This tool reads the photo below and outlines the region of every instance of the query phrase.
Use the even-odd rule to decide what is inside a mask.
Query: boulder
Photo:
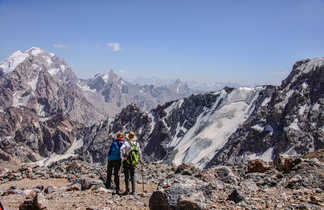
[[[278,154],[274,160],[273,163],[275,167],[278,171],[282,171],[286,173],[289,173],[292,169],[295,166],[302,162],[301,158],[300,158],[296,156],[291,156],[284,154]]]
[[[257,159],[253,160],[251,160],[248,162],[247,173],[251,173],[258,172],[263,173],[270,169],[269,164],[261,160]]]
[[[46,204],[47,202],[45,198],[42,194],[36,194],[32,199],[28,198],[19,206],[19,210],[45,210],[47,209]]]
[[[202,181],[197,178],[191,176],[177,175],[169,180],[165,180],[159,183],[157,191],[153,192],[152,196],[150,197],[149,204],[150,209],[160,209],[164,210],[175,209],[204,209],[204,204],[209,196],[211,195],[211,186],[207,183]],[[169,183],[169,186],[166,188],[164,183]]]
[[[175,172],[176,174],[187,175],[191,176],[194,175],[198,175],[200,172],[201,171],[197,168],[191,163],[184,163],[180,165],[176,168]]]
[[[91,188],[92,188],[93,185],[96,188],[102,187],[103,185],[103,184],[102,180],[95,179],[89,178],[82,178],[81,181],[81,190],[87,190]]]
[[[242,194],[238,189],[234,189],[230,195],[228,196],[227,200],[230,200],[236,202],[234,203],[238,203],[246,199],[244,197]]]

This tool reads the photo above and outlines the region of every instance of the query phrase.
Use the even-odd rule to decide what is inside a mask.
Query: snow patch
[[[38,103],[37,105],[38,115],[38,116],[42,117],[46,116],[45,107],[46,106]]]
[[[47,71],[53,76],[54,76],[61,70],[57,68],[52,68]]]
[[[275,105],[275,108],[280,109],[284,108],[287,104],[289,100],[289,99],[293,94],[295,91],[293,90],[289,90],[286,94],[285,99],[281,102]]]
[[[36,56],[42,53],[44,53],[44,51],[37,47],[33,47],[28,50],[26,51],[29,52],[34,56]]]
[[[170,112],[174,111],[173,110],[181,108],[182,105],[184,101],[184,99],[179,99],[181,100],[174,101],[170,106],[165,109],[165,112],[168,114],[164,117],[167,118],[169,116]]]
[[[300,130],[299,126],[298,125],[298,119],[296,119],[287,127],[295,130]]]
[[[306,82],[303,82],[302,87],[303,89],[307,89],[308,85]]]
[[[312,109],[315,111],[319,111],[320,107],[320,103],[319,105],[317,102],[314,104]]]
[[[34,92],[36,89],[38,80],[39,74],[37,74],[36,78],[33,79],[27,82],[27,83],[32,89]]]
[[[104,83],[108,83],[109,79],[109,75],[107,74],[106,74],[102,76],[102,79],[106,82]]]
[[[66,70],[66,66],[62,64],[63,65],[60,65],[61,70],[64,72]]]
[[[261,124],[257,124],[251,127],[251,128],[259,132],[261,132],[265,129],[264,128]]]
[[[46,61],[48,65],[49,67],[53,62],[51,58],[52,57],[44,56],[43,56]]]
[[[148,116],[151,120],[152,118],[151,124],[152,122],[151,127],[149,134],[153,134],[152,133],[155,127],[156,123],[155,124],[155,119],[151,111],[150,113],[149,111]]]
[[[247,88],[239,88],[228,94],[224,91],[218,92],[219,96],[211,109],[207,109],[199,115],[193,127],[186,132],[184,137],[179,139],[174,137],[168,146],[174,146],[178,152],[175,154],[173,162],[176,166],[184,162],[190,162],[197,165],[198,167],[203,168],[213,157],[216,152],[224,146],[228,139],[245,120],[250,113],[249,111],[253,105],[260,91],[259,89]],[[171,113],[171,109],[176,107],[176,103],[173,103],[166,111]],[[218,105],[220,100],[222,100],[222,104]]]
[[[268,97],[264,99],[261,105],[261,106],[265,106],[271,101],[271,97]]]
[[[304,115],[304,113],[307,107],[308,107],[306,103],[305,105],[301,106],[298,111],[299,116],[300,115]]]
[[[81,84],[80,82],[76,84],[78,85],[78,86],[82,91],[86,91],[96,93],[96,90],[95,89],[91,89],[87,84]]]
[[[324,126],[323,126],[319,128],[320,130],[324,132]]]
[[[12,106],[15,107],[23,106],[27,106],[29,100],[31,96],[31,94],[29,94],[25,95],[23,94],[25,94],[25,92],[23,91],[18,91],[13,94],[13,101]],[[22,95],[23,95],[24,95],[23,97]]]
[[[256,154],[252,154],[248,156],[248,159],[251,160],[260,159],[266,162],[272,162],[272,159],[273,147],[271,147],[267,149],[264,153],[260,155]]]
[[[2,68],[4,73],[8,73],[11,72],[21,63],[29,56],[28,53],[25,53],[19,50],[19,51],[14,52],[9,58],[4,61],[5,62],[0,63],[0,68]]]
[[[35,70],[39,69],[40,67],[40,66],[36,64],[32,64],[32,69]]]

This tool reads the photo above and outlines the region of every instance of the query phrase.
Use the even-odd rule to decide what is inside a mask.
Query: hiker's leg
[[[135,167],[130,167],[130,175],[132,186],[132,194],[135,194],[135,187],[136,184],[135,180],[136,182],[135,177]]]
[[[121,165],[121,160],[117,160],[115,161],[114,170],[114,180],[116,187],[116,193],[119,193],[120,187],[119,176],[119,172]]]
[[[129,168],[126,162],[124,160],[123,165],[125,180],[125,186],[126,190],[125,194],[127,192],[128,194],[129,190]]]
[[[107,174],[106,183],[106,187],[109,188],[111,187],[111,179],[113,167],[113,165],[111,161],[108,161],[107,168]]]

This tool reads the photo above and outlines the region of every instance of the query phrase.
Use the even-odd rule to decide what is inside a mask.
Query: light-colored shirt
[[[140,159],[142,162],[142,154],[141,150],[140,145],[137,141],[125,141],[121,148],[120,147],[121,157],[122,161],[127,160],[130,150],[130,143],[133,147],[136,143],[137,146],[137,149],[139,153]]]

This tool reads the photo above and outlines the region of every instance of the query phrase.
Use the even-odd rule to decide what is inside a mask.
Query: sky
[[[217,82],[233,82],[251,84],[278,84],[288,75],[296,61],[305,58],[324,57],[324,0],[166,0],[46,0],[0,0],[0,60],[3,60],[17,50],[26,50],[33,46],[52,52],[66,61],[80,78],[88,78],[97,73],[106,73],[112,68],[122,76],[128,78],[145,77],[178,78],[186,80]]]

